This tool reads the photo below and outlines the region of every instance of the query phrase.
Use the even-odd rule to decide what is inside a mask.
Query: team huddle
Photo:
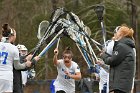
[[[135,75],[136,65],[136,60],[135,45],[133,36],[134,30],[125,25],[123,25],[116,28],[114,33],[114,37],[108,42],[106,42],[106,48],[104,48],[100,55],[100,58],[96,63],[98,66],[99,73],[96,73],[96,77],[100,78],[99,79],[99,87],[100,93],[110,93],[108,92],[117,93],[129,93],[131,92],[133,88]],[[1,32],[2,32],[2,36],[0,44],[0,93],[23,93],[23,86],[27,81],[27,69],[31,67],[32,65],[32,56],[31,54],[27,55],[27,48],[23,45],[19,45],[15,46],[14,43],[16,39],[16,31],[7,24],[3,24]],[[54,51],[53,63],[57,68],[58,74],[56,79],[54,83],[55,91],[55,93],[75,93],[75,80],[79,80],[83,77],[80,71],[80,68],[77,63],[72,60],[73,54],[70,48],[68,47],[64,50],[62,59],[58,59],[57,57],[59,52],[57,47]],[[33,61],[38,61],[41,57],[35,56]],[[22,77],[25,76],[25,78]],[[21,79],[26,79],[24,80]]]

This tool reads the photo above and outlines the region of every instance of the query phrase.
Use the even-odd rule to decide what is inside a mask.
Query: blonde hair
[[[127,25],[123,25],[118,29],[120,30],[123,37],[128,37],[134,40],[133,33],[134,35],[134,30],[133,29],[126,26]]]

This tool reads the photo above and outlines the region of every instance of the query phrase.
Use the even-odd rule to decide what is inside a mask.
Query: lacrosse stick
[[[80,48],[78,44],[76,42],[76,45],[82,55],[88,66],[89,69],[91,66],[91,64],[84,54],[82,50]]]
[[[37,33],[40,35],[37,35],[40,39],[41,38],[39,41],[36,46],[34,50],[33,55],[31,60],[34,58],[37,53],[37,52],[41,46],[48,38],[49,37],[51,36],[50,33],[52,30],[52,29],[58,20],[63,14],[64,16],[63,8],[60,8],[55,11],[54,12],[52,15],[52,18],[50,19],[52,19],[48,26],[47,25],[46,30],[43,36],[42,35],[42,39],[40,36],[42,34],[39,34],[43,31],[38,30],[41,32]],[[43,21],[41,25],[40,23],[39,29],[43,29],[40,27],[44,27],[43,23],[44,23]],[[42,56],[42,54],[39,55]],[[54,33],[53,31],[52,34]],[[46,22],[45,23],[46,25]],[[44,49],[44,51],[45,51],[45,50]]]
[[[89,72],[93,72],[91,73],[95,72],[96,68],[95,70],[95,64],[92,64],[91,61],[90,56],[86,53],[89,53],[84,49],[86,48],[84,48],[80,45],[77,43],[76,44],[77,46],[84,59],[87,64],[89,69],[87,69],[91,71]]]
[[[79,44],[83,45],[85,44],[82,44],[82,41],[86,42],[81,38],[79,37],[86,37],[84,33],[81,32],[76,30],[76,29],[73,28],[75,27],[71,27],[72,25],[70,24],[71,26],[69,26],[68,27],[66,30],[69,36],[71,36],[72,39],[79,42]],[[95,54],[95,53],[91,53],[94,54],[96,60],[97,58]],[[69,25],[68,23],[67,25]],[[66,22],[65,21],[65,23],[66,23]],[[77,40],[77,38],[78,38],[78,39]],[[87,41],[88,43],[88,40]],[[90,47],[90,49],[91,49],[91,48]],[[93,52],[93,51],[92,50],[92,52]]]
[[[103,46],[100,44],[96,41],[91,38],[90,37],[90,33],[92,33],[87,30],[84,28],[88,28],[83,24],[82,20],[81,22],[79,18],[78,17],[78,16],[71,12],[67,13],[69,14],[69,21],[71,18],[72,23],[73,22],[78,26],[79,30],[74,29],[76,30],[76,31],[82,34],[88,38],[89,40],[93,42],[99,51],[102,50],[97,46]]]
[[[94,7],[95,13],[96,13],[99,20],[101,24],[102,31],[103,37],[104,46],[105,46],[104,49],[106,50],[106,43],[105,45],[106,40],[106,33],[103,21],[103,16],[104,6],[98,5]]]
[[[87,64],[89,69],[90,69],[91,72],[94,72],[95,70],[95,64],[94,61],[95,63],[93,56],[94,56],[97,61],[97,57],[94,52],[89,42],[88,41],[88,38],[85,39],[87,39],[86,42],[87,44],[88,42],[88,47],[87,45],[85,45],[85,40],[84,42],[83,38],[80,37],[86,37],[84,33],[81,32],[76,30],[76,29],[73,28],[75,27],[70,27],[73,26],[69,23],[69,24],[66,25],[71,25],[71,26],[67,26],[68,28],[66,30],[68,34],[69,37],[70,35],[70,37],[76,44],[78,48],[84,59]],[[87,46],[87,48],[89,48],[90,51],[88,51],[84,48]],[[92,65],[91,61],[93,61],[93,63],[94,65]]]
[[[97,46],[103,46],[101,44],[89,37],[91,34],[91,32],[89,28],[82,23],[84,22],[79,20],[81,19],[77,18],[79,17],[75,15],[75,14],[67,12],[68,13],[66,17],[66,19],[62,18],[57,21],[57,23],[61,24],[60,23],[64,26],[62,27],[73,29],[83,35],[88,37],[90,41],[92,41],[95,45],[100,52],[102,50]],[[79,31],[79,27],[81,31],[82,29],[82,31],[83,32]],[[77,20],[73,22],[72,20]]]
[[[91,62],[91,61],[89,57],[85,48],[83,47],[86,46],[84,41],[79,39],[79,38],[78,34],[77,36],[75,32],[75,34],[71,31],[73,30],[69,30],[72,32],[70,33],[69,34],[70,38],[75,42],[79,50],[82,55],[88,66],[89,69],[92,65]]]
[[[45,33],[45,32],[48,27],[49,22],[45,20],[44,20],[39,24],[38,31],[37,38],[40,40],[35,48],[30,51],[27,55],[28,55],[34,51],[34,52],[33,56],[35,56],[37,52],[38,51],[40,46],[41,46],[43,39],[42,38]],[[31,67],[33,68],[28,69],[29,75],[28,73],[28,78],[31,79],[33,79],[35,77],[35,73],[36,73],[34,69],[35,68],[35,64],[34,66]],[[32,61],[32,66],[34,64]],[[33,57],[32,58],[31,60],[33,60]]]
[[[95,60],[97,61],[98,60],[97,56],[95,54],[89,42],[88,42],[88,39],[86,37],[84,37],[85,38],[85,41],[83,41],[84,39],[81,40],[81,38],[78,38],[78,40],[81,45],[79,46],[78,43],[76,44],[79,50],[80,51],[85,61],[85,60],[88,66],[90,73],[96,72]],[[81,41],[86,43],[86,47],[89,49],[89,53],[87,51],[85,51],[85,49],[83,47],[81,47],[82,43],[80,43]],[[92,60],[93,64],[91,63]],[[95,57],[93,58],[93,56]],[[96,59],[94,60],[94,59]],[[78,36],[77,36],[78,37]]]
[[[58,50],[60,39],[60,38],[59,36],[56,47]],[[55,55],[57,52],[58,51],[55,51]]]
[[[95,63],[94,59],[95,57],[96,62],[98,60],[97,55],[96,57],[95,53],[92,48],[86,36],[85,39],[87,44],[87,48],[88,47],[91,54],[94,55],[94,58],[92,56],[91,57],[93,61],[94,66],[95,64]]]

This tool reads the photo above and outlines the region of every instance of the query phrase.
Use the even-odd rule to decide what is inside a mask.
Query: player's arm
[[[76,80],[80,80],[82,76],[81,75],[80,69],[78,65],[76,65],[75,68],[75,74],[72,74],[66,71],[65,74],[66,74],[71,78]]]
[[[24,69],[32,66],[32,62],[30,60],[30,57],[33,57],[30,55],[27,56],[29,59],[26,59],[26,62],[21,64],[19,60],[14,60],[14,68],[18,70]],[[37,61],[36,62],[40,59],[39,56],[35,56],[37,57],[34,57],[33,61]]]
[[[32,57],[32,55],[28,55],[26,58],[26,62],[21,64],[20,62],[19,51],[15,46],[13,55],[14,59],[13,58],[14,62],[13,64],[15,69],[19,70],[24,69],[30,67],[31,67],[32,62],[30,61]],[[39,56],[35,56],[37,57],[34,57],[32,61],[36,61],[36,62],[40,59]]]
[[[14,60],[14,68],[18,70],[23,69],[27,68],[25,67],[30,67],[31,63],[30,61],[25,62],[27,63],[22,63],[22,64],[18,61],[20,60]]]
[[[78,72],[74,74],[69,74],[68,76],[73,79],[78,80],[82,79],[81,78],[81,72]]]
[[[110,65],[105,64],[103,60],[102,59],[98,59],[96,63],[100,66],[107,72],[109,72],[110,67],[108,66]]]
[[[31,64],[28,60],[28,65],[27,63],[23,63],[21,64],[20,62],[19,51],[15,45],[15,48],[13,48],[14,50],[13,57],[14,57],[13,61],[14,59],[13,64],[15,69],[19,70],[24,69],[29,65]]]

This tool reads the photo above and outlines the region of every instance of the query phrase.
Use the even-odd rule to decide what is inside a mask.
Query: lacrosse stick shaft
[[[60,38],[59,36],[56,47],[58,50],[60,39]],[[58,51],[55,51],[55,55],[57,52]]]
[[[104,48],[106,51],[106,43],[105,45],[106,39],[106,34],[104,26],[103,21],[101,21],[101,25],[103,36]]]
[[[82,43],[81,39],[78,43],[78,40],[75,39],[79,36],[74,37],[70,36],[70,37],[76,44],[79,50],[87,64],[89,68],[92,66],[91,61],[87,53],[88,53],[84,47],[83,44],[85,43]],[[73,36],[74,36],[74,35],[73,34]]]
[[[54,40],[50,42],[43,50],[38,56],[41,57],[45,54],[52,45],[54,45],[54,42],[55,44],[57,40]]]
[[[89,42],[88,43],[88,39],[85,37],[87,44],[87,45],[89,49],[91,54],[94,55],[95,60],[97,61],[98,59],[91,46]],[[94,61],[93,57],[91,57],[93,61],[94,66],[95,65],[95,61]]]
[[[60,36],[58,39],[56,48],[58,49],[60,41]]]
[[[90,64],[87,59],[84,55],[78,44],[76,42],[77,47],[82,55],[88,66],[88,68],[90,68]]]

